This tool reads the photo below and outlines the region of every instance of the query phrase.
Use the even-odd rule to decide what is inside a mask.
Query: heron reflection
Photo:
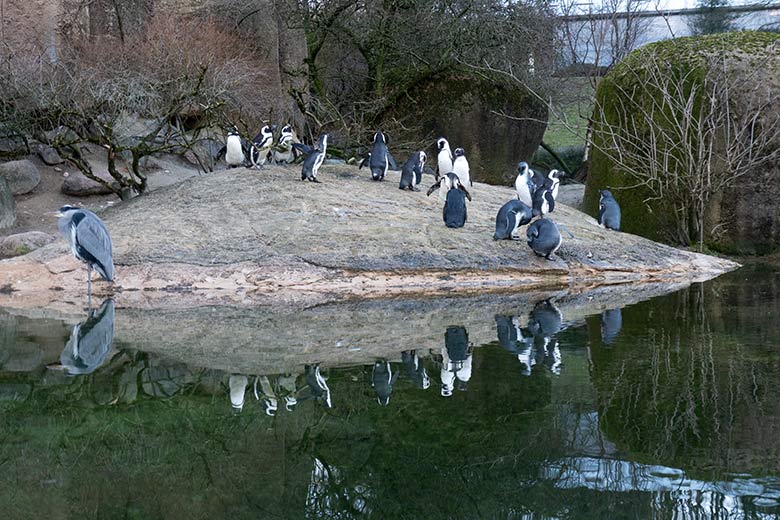
[[[71,335],[60,357],[61,364],[69,375],[83,375],[92,373],[104,362],[110,351],[113,343],[114,329],[114,319],[115,313],[113,300],[109,298],[103,302],[99,308],[89,311],[86,319],[73,327]]]
[[[451,396],[456,386],[460,391],[465,391],[472,374],[472,346],[469,342],[467,330],[461,326],[449,326],[445,333],[445,345],[442,349],[441,386],[441,396],[446,397]]]

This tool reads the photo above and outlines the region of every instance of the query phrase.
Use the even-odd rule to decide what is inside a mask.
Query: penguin
[[[245,154],[246,148],[244,143],[240,136],[236,127],[234,125],[228,132],[225,146],[221,148],[216,157],[217,160],[224,154],[228,168],[233,168],[245,165],[246,158]]]
[[[454,159],[447,139],[441,137],[437,139],[437,148],[438,152],[437,159],[437,164],[438,168],[436,174],[436,178],[437,180],[448,173],[453,172],[453,163]]]
[[[359,169],[368,164],[374,181],[383,181],[387,172],[391,165],[389,154],[387,148],[387,141],[385,136],[380,130],[374,134],[372,150],[360,164]]]
[[[452,171],[457,174],[461,182],[465,186],[473,186],[473,183],[470,178],[470,171],[469,164],[466,158],[464,148],[456,148],[454,152],[454,158]]]
[[[555,200],[553,194],[552,188],[547,186],[541,186],[536,189],[532,197],[532,215],[535,217],[543,216],[554,211],[555,205]]]
[[[537,255],[545,257],[548,260],[553,260],[552,256],[558,249],[563,241],[557,225],[551,219],[541,218],[532,223],[527,229],[527,239],[529,246]]]
[[[499,210],[496,217],[496,225],[493,240],[518,240],[519,238],[516,233],[520,226],[528,224],[532,218],[532,210],[520,200],[513,199],[502,206]]]
[[[525,337],[516,317],[496,315],[497,334],[499,343],[504,349],[511,353],[515,354],[518,360],[522,366],[521,375],[526,376],[531,376],[531,369],[536,363],[533,353],[533,336]]]
[[[428,197],[434,190],[439,189],[439,198],[446,202],[448,193],[453,189],[457,189],[463,191],[468,200],[472,201],[470,194],[462,183],[460,183],[459,178],[455,173],[451,172],[446,175],[442,176],[431,186],[427,192]]]
[[[399,189],[408,189],[414,191],[421,191],[416,187],[421,183],[423,170],[425,167],[425,162],[427,157],[424,151],[419,151],[412,154],[403,165],[399,187]]]
[[[620,227],[621,214],[619,205],[612,195],[610,191],[606,190],[600,190],[600,197],[598,219],[598,223],[608,229],[619,231]]]
[[[601,323],[600,330],[603,345],[612,345],[614,342],[622,327],[622,312],[620,308],[603,311],[600,319]]]
[[[467,219],[467,210],[465,200],[465,195],[461,190],[455,189],[451,189],[447,194],[447,198],[443,210],[443,219],[446,227],[453,228],[460,228],[464,226]]]
[[[290,124],[286,124],[282,129],[278,140],[272,151],[272,156],[274,163],[278,164],[282,163],[287,164],[292,163],[296,158],[297,149],[292,145],[297,142],[297,137],[294,130]]]
[[[525,161],[518,164],[518,174],[515,183],[515,187],[519,200],[521,201],[529,207],[533,207],[533,195],[536,190],[536,186],[532,179],[534,173]]]
[[[374,389],[377,396],[378,403],[382,406],[388,406],[393,386],[399,374],[393,372],[389,361],[375,361],[372,371],[372,381],[371,385]]]
[[[260,130],[253,140],[250,150],[250,159],[253,167],[260,168],[264,166],[267,161],[270,154],[273,141],[273,130],[277,127],[265,124]]]
[[[402,361],[406,375],[414,384],[418,388],[425,390],[430,387],[430,379],[424,366],[422,361],[419,357],[416,350],[402,351]]]
[[[314,148],[310,149],[303,163],[301,180],[303,181],[308,180],[312,182],[320,182],[316,177],[319,169],[323,162],[326,156],[328,138],[328,134],[322,134]]]

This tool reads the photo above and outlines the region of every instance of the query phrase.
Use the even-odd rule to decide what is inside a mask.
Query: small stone
[[[57,166],[53,167],[54,171],[58,172],[62,172],[63,171],[62,168],[61,168]]]
[[[70,175],[69,172],[64,172],[63,175],[63,177],[67,178]]]

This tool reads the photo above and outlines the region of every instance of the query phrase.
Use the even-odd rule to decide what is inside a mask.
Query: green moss
[[[600,83],[596,95],[597,105],[604,107],[604,119],[594,112],[594,127],[597,131],[600,124],[618,125],[621,120],[616,101],[626,92],[636,93],[630,98],[633,114],[638,114],[652,103],[659,103],[660,92],[652,90],[649,76],[654,71],[645,64],[652,62],[661,63],[665,73],[680,79],[683,90],[679,95],[688,96],[694,86],[702,83],[707,73],[707,61],[709,57],[726,55],[741,56],[751,60],[760,60],[768,54],[776,54],[780,43],[780,35],[766,32],[745,31],[740,32],[667,40],[650,44],[633,52],[611,70]],[[671,241],[676,229],[675,208],[670,207],[661,200],[652,200],[652,194],[648,189],[634,186],[637,182],[619,168],[609,157],[599,150],[609,146],[596,130],[584,200],[585,211],[596,216],[600,189],[611,189],[621,206],[623,230],[657,240]],[[721,251],[744,251],[744,247],[722,237],[719,241],[710,240],[709,245]],[[695,142],[683,143],[683,150],[696,146]],[[679,116],[668,111],[664,116],[673,120]],[[663,127],[663,118],[656,118],[657,125]],[[692,110],[699,110],[697,102]]]

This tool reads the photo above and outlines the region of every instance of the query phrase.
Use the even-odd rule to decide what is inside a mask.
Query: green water
[[[249,374],[232,374],[185,360],[162,351],[144,352],[126,340],[114,339],[113,351],[87,343],[98,337],[110,340],[109,311],[82,324],[80,352],[73,353],[73,324],[0,310],[0,518],[339,518],[425,519],[682,518],[780,518],[780,268],[753,265],[705,283],[616,310],[556,322],[558,305],[529,302],[509,314],[503,307],[485,327],[496,331],[490,344],[473,344],[475,335],[452,321],[430,323],[437,347],[401,344],[385,358],[355,366],[340,357],[339,367],[320,364],[309,347],[294,354],[287,373],[265,373],[261,363]],[[227,366],[237,347],[226,341],[218,366]],[[275,339],[257,331],[258,349],[272,351]],[[290,321],[291,336],[312,337],[305,324]],[[178,330],[139,331],[139,335],[168,335],[176,342]],[[386,314],[387,321],[405,320],[396,310]],[[414,301],[395,308],[414,313]],[[129,312],[116,307],[116,321]],[[61,356],[67,342],[71,354]]]

